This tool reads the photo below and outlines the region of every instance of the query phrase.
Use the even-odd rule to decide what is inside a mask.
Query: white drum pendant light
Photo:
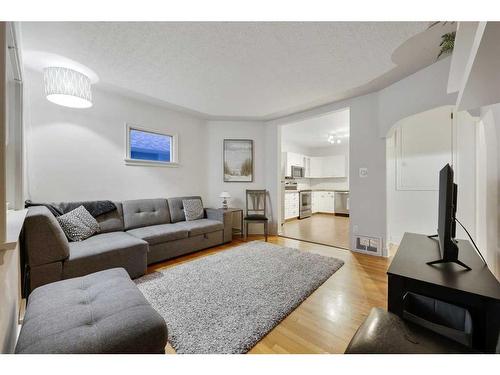
[[[77,108],[88,108],[92,106],[92,102],[91,83],[89,77],[81,73],[71,69],[60,67],[49,67],[44,69],[44,81],[46,98],[50,101],[56,104],[68,107]]]

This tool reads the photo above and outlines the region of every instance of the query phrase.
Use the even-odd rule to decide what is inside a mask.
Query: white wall
[[[7,83],[5,88],[1,77],[0,80],[0,100],[7,103],[6,115],[0,111],[2,117],[0,121],[0,184],[0,220],[1,232],[3,232],[6,215],[5,201],[11,204],[10,208],[14,208],[20,194],[14,188],[18,188],[22,193],[22,186],[17,185],[17,175],[21,173],[20,166],[17,162],[17,157],[20,153],[20,129],[14,127],[20,125],[12,121],[21,110],[19,101],[15,100],[18,88],[14,82],[14,74],[7,51],[6,39],[6,23],[0,22],[0,71],[4,72]],[[0,250],[0,353],[13,353],[17,337],[20,300],[20,255],[19,246],[12,250],[4,251]],[[4,242],[3,233],[0,233],[0,248]],[[7,145],[4,139],[6,132],[8,136]],[[7,67],[4,66],[3,61],[7,61]],[[4,166],[7,171],[4,176]],[[6,158],[3,158],[4,150]]]
[[[283,152],[289,152],[298,153],[304,155],[308,155],[312,152],[311,148],[300,145],[285,139],[282,139],[281,146],[282,153]]]
[[[221,207],[222,200],[218,197],[222,191],[227,191],[231,196],[229,203],[229,207],[234,207],[245,208],[246,202],[246,198],[245,193],[246,189],[266,189],[268,185],[266,182],[265,125],[263,122],[248,121],[208,121],[206,124],[206,152],[204,164],[207,172],[206,182],[207,186],[207,197],[205,201],[207,206],[214,207]],[[253,182],[249,183],[239,182],[223,182],[223,139],[249,139],[253,140],[254,153],[254,171]],[[262,233],[262,225],[248,228],[250,233]],[[268,215],[272,215],[272,207],[268,198]],[[233,219],[237,221],[238,217]]]
[[[496,276],[500,279],[500,237],[499,200],[500,154],[497,149],[500,144],[500,104],[493,105],[481,108],[477,134],[477,217],[477,245],[486,259],[489,267]]]
[[[457,211],[456,216],[468,230],[475,240],[477,237],[477,218],[476,220],[477,204],[476,194],[477,186],[476,159],[477,149],[476,134],[478,126],[478,120],[465,111],[454,113],[454,161],[455,181],[458,185]],[[457,238],[468,239],[467,235],[461,227],[457,224]]]
[[[50,103],[43,94],[43,76],[33,71],[27,71],[26,80],[28,94],[26,99],[30,109],[27,132],[27,159],[29,179],[29,198],[35,201],[61,201],[103,199],[123,200],[141,198],[168,197],[193,194],[205,197],[207,176],[205,165],[205,122],[195,117],[105,91],[93,88],[94,106],[89,109],[72,109]],[[144,127],[179,134],[179,168],[161,167],[129,166],[124,164],[125,150],[125,122]]]
[[[229,121],[208,121],[206,124],[206,139],[207,153],[204,162],[205,167],[207,171],[207,197],[206,201],[210,207],[221,207],[221,199],[218,195],[223,191],[227,191],[231,195],[230,206],[237,207],[245,207],[245,189],[266,189],[265,172],[265,131],[263,122]],[[223,182],[223,139],[249,139],[253,140],[254,152],[254,174],[253,182],[249,183],[235,182]]]

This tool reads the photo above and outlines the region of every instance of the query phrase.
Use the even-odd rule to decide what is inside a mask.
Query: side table
[[[226,208],[228,209],[222,208],[218,208],[221,210],[227,212],[231,212],[232,216],[235,212],[240,214],[240,227],[238,228],[232,227],[233,235],[237,235],[239,234],[243,239],[244,233],[243,228],[244,210],[241,208]]]

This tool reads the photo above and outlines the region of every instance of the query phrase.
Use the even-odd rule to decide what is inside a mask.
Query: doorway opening
[[[405,232],[425,234],[433,234],[437,231],[439,188],[439,172],[444,165],[449,164],[453,167],[458,190],[457,218],[467,227],[475,239],[476,237],[476,121],[466,112],[454,112],[454,106],[442,106],[401,119],[391,128],[386,138],[387,240],[390,254],[394,254]],[[468,235],[458,226],[457,238],[465,239]]]
[[[281,191],[281,224],[279,228],[280,236],[347,249],[350,249],[349,188],[349,152],[350,118],[349,108],[282,125],[281,130],[281,167],[280,171]]]

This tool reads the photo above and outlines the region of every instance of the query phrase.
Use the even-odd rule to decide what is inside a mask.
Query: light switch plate
[[[368,169],[365,167],[361,167],[363,168],[359,168],[359,177],[364,178],[368,176]]]

